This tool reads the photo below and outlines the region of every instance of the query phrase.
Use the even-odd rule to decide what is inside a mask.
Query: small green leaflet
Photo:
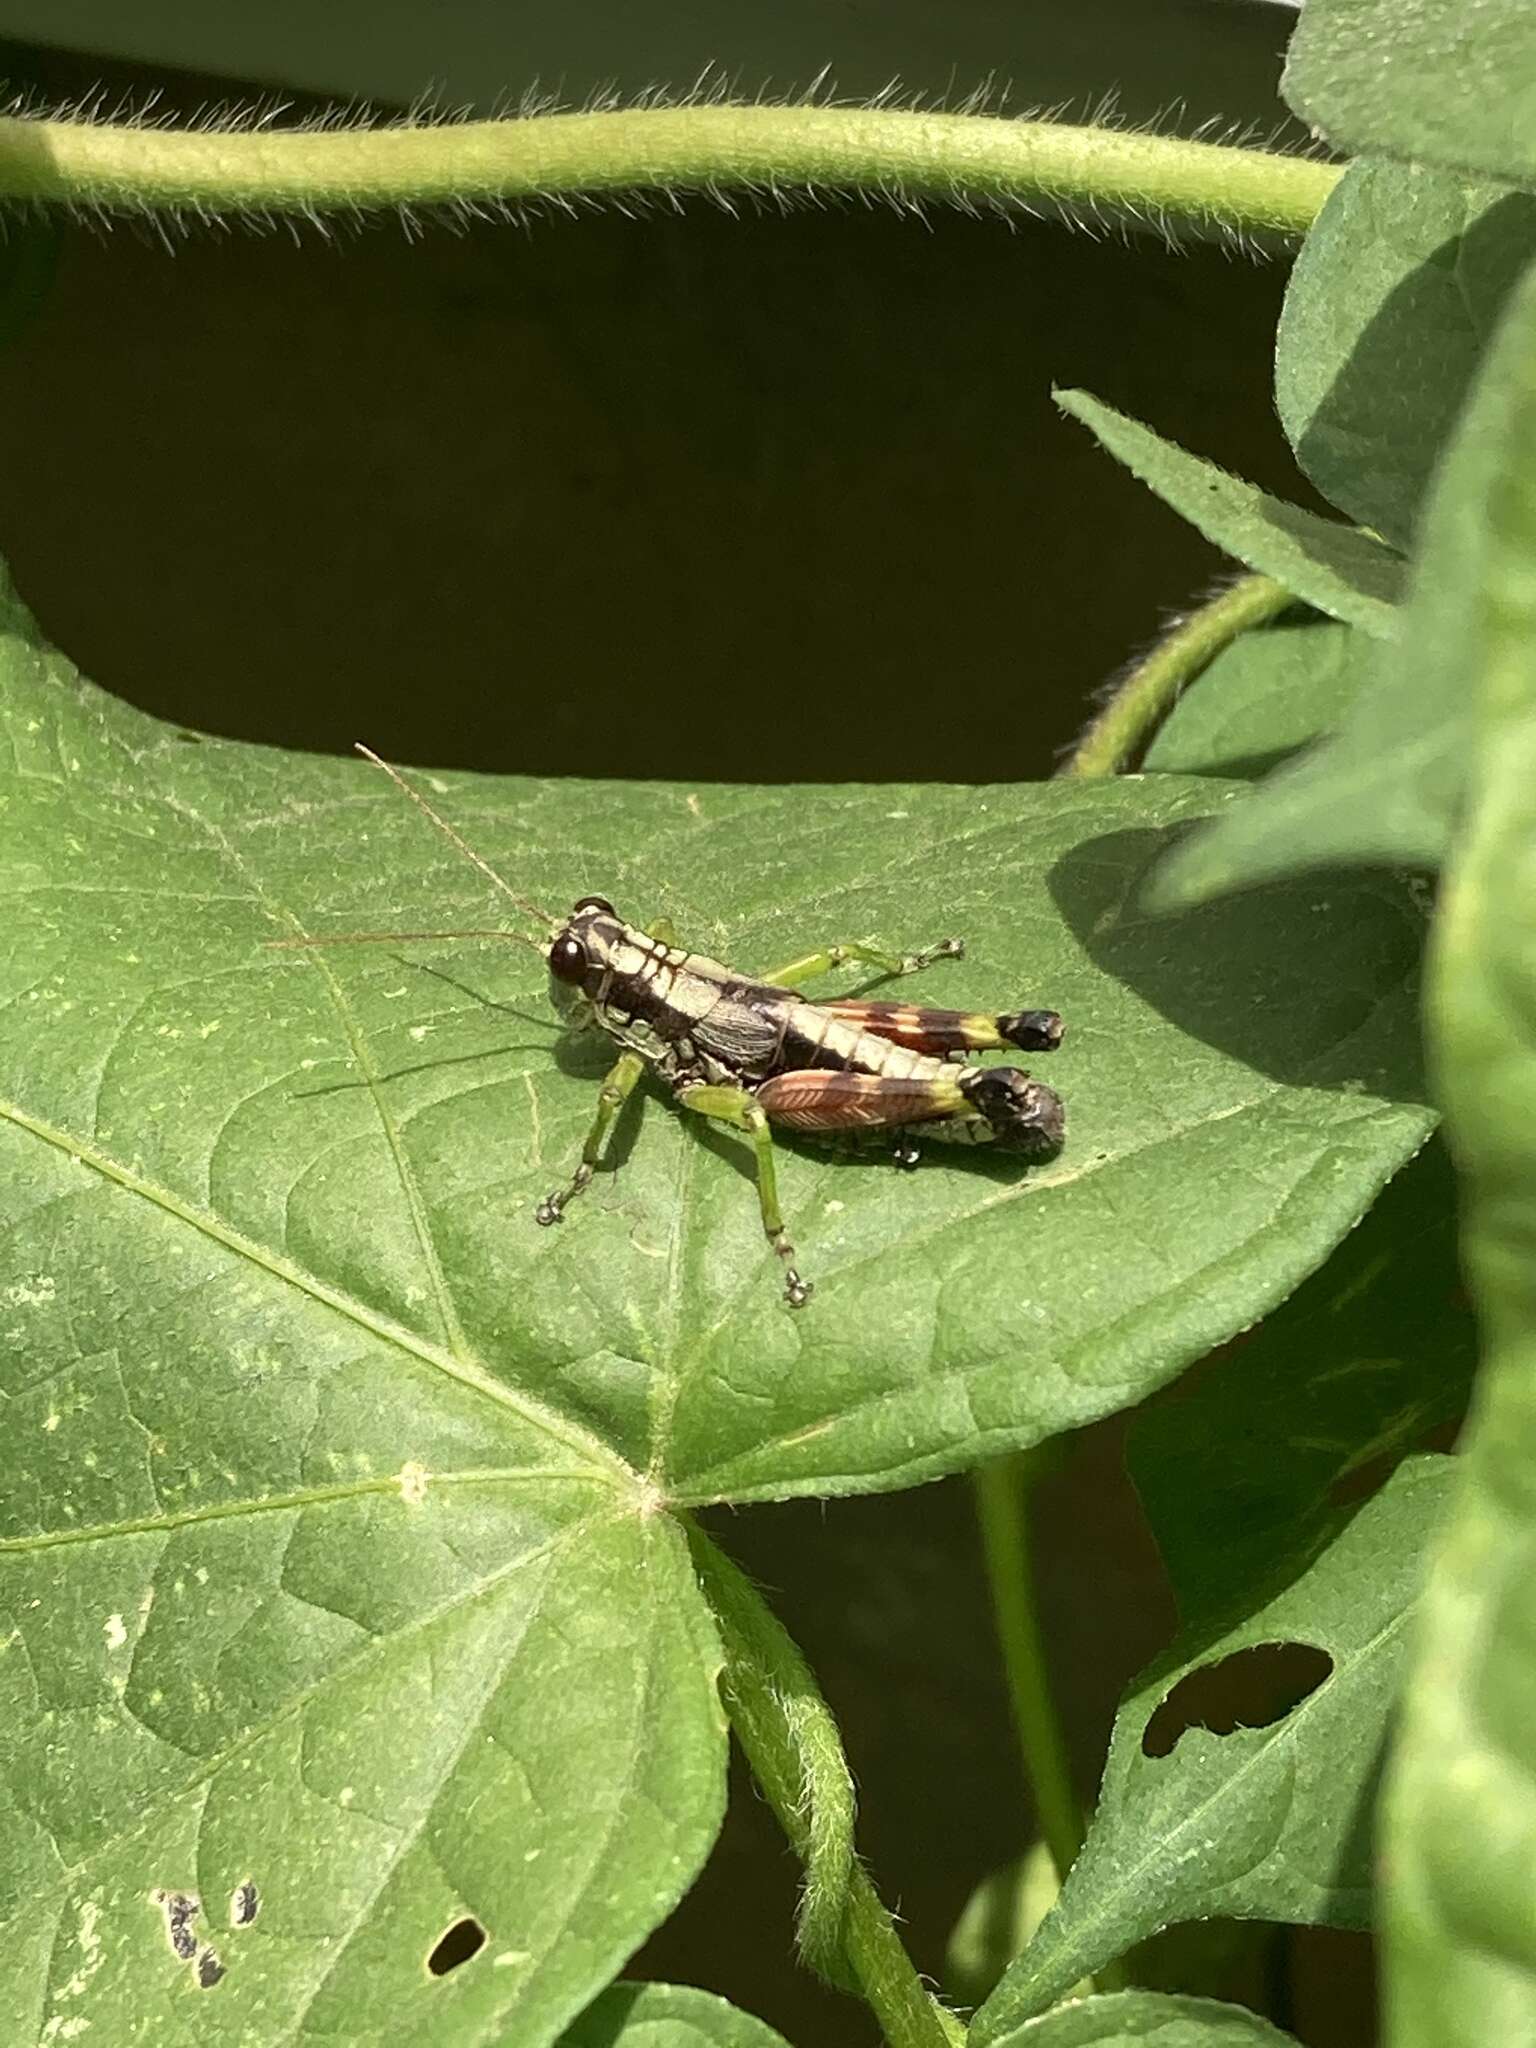
[[[1319,489],[1347,515],[1406,549],[1415,537],[1422,497],[1450,438],[1509,295],[1536,251],[1536,195],[1476,184],[1434,167],[1366,161],[1349,164],[1306,240],[1289,283],[1276,349],[1276,403],[1299,463]]]
[[[1477,673],[1486,621],[1468,593],[1476,586],[1467,564],[1478,548],[1483,510],[1503,463],[1510,392],[1522,372],[1523,307],[1533,288],[1531,272],[1507,313],[1435,486],[1427,513],[1402,640],[1378,651],[1376,677],[1363,690],[1334,738],[1277,772],[1213,830],[1193,837],[1158,876],[1149,900],[1165,905],[1190,904],[1279,875],[1358,860],[1434,869],[1442,861],[1460,813],[1473,734],[1475,697],[1466,680]]]
[[[1282,90],[1297,113],[1349,154],[1370,152],[1439,165],[1513,184],[1536,185],[1536,15],[1526,0],[1429,0],[1307,0],[1292,42]]]
[[[997,2048],[1024,2019],[1047,2008],[1076,1982],[1168,1924],[1204,1917],[1262,1918],[1350,1926],[1365,1925],[1371,1897],[1370,1817],[1390,1707],[1395,1700],[1425,1543],[1442,1513],[1451,1460],[1425,1457],[1405,1463],[1305,1572],[1235,1627],[1186,1639],[1132,1688],[1121,1706],[1087,1842],[1035,1939],[978,2014],[971,2034],[976,2048]],[[1170,1755],[1148,1756],[1141,1745],[1154,1713],[1183,1677],[1247,1647],[1295,1642],[1325,1653],[1333,1670],[1279,1722],[1217,1735],[1198,1725],[1184,1729]]]
[[[1082,391],[1058,390],[1055,395],[1061,409],[1088,426],[1105,448],[1219,548],[1277,580],[1314,608],[1381,638],[1395,631],[1395,608],[1401,594],[1403,565],[1399,556],[1373,535],[1280,500],[1176,445]]]
[[[602,1995],[561,2040],[560,2048],[787,2048],[782,2037],[770,2027],[704,1991],[685,1986],[619,1983]]]
[[[1297,2048],[1293,2038],[1239,2007],[1199,1998],[1130,1991],[1080,2000],[1028,2021],[994,2038],[990,2048]]]

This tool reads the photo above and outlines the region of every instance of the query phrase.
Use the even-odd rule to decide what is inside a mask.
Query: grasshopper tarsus
[[[958,937],[950,937],[902,958],[899,972],[904,975],[920,972],[941,958],[963,958],[965,954],[965,939]]]
[[[535,1217],[539,1224],[548,1226],[560,1222],[569,1203],[590,1185],[602,1156],[606,1136],[613,1122],[646,1067],[639,1055],[625,1051],[610,1071],[599,1092],[597,1111],[583,1146],[582,1156],[569,1184],[550,1193],[536,1206]]]
[[[909,1171],[917,1168],[921,1160],[921,1149],[915,1141],[904,1135],[898,1135],[892,1153],[893,1163],[900,1169]]]
[[[784,1298],[787,1306],[798,1309],[806,1304],[814,1291],[814,1284],[801,1276],[794,1262],[797,1256],[796,1250],[782,1227],[768,1233],[770,1246],[784,1263]]]
[[[564,1212],[570,1201],[585,1190],[592,1178],[592,1168],[583,1162],[566,1187],[553,1191],[539,1202],[534,1211],[537,1224],[548,1226],[560,1223],[564,1218]]]

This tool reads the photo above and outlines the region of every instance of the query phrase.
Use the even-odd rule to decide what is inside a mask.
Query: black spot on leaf
[[[1171,1755],[1183,1733],[1196,1726],[1222,1736],[1241,1728],[1269,1727],[1280,1721],[1320,1687],[1333,1672],[1333,1659],[1311,1645],[1290,1642],[1255,1645],[1188,1673],[1163,1700],[1146,1724],[1141,1745],[1144,1755],[1155,1759]]]
[[[226,1969],[215,1950],[206,1944],[198,1951],[194,1972],[199,1988],[211,1990],[226,1974]]]
[[[197,1951],[197,1940],[192,1925],[200,1910],[200,1901],[197,1895],[173,1890],[158,1889],[151,1895],[164,1914],[167,1939],[174,1954],[182,1961],[189,1961]]]
[[[230,1925],[237,1928],[249,1925],[256,1919],[260,1905],[258,1890],[253,1880],[247,1879],[238,1886],[232,1895],[230,1905]]]

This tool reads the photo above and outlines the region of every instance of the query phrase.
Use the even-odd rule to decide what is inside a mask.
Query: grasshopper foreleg
[[[871,965],[885,975],[900,976],[920,972],[939,959],[963,957],[965,941],[952,937],[910,954],[897,954],[859,942],[836,942],[801,956],[760,977],[765,984],[793,988],[802,981],[830,972],[849,962]]]
[[[777,1193],[772,1136],[767,1114],[748,1091],[726,1085],[695,1084],[678,1089],[678,1101],[688,1109],[747,1133],[754,1146],[757,1185],[763,1228],[773,1250],[785,1266],[785,1300],[790,1307],[803,1307],[813,1291],[812,1284],[802,1279],[795,1267],[795,1250],[785,1230]]]
[[[637,1055],[627,1052],[619,1058],[606,1077],[599,1094],[597,1111],[584,1143],[580,1162],[568,1184],[545,1197],[538,1205],[535,1212],[537,1223],[550,1226],[560,1221],[567,1205],[588,1186],[598,1165],[606,1138],[616,1116],[644,1071],[644,1063]]]

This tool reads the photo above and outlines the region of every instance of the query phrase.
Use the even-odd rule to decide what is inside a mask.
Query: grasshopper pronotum
[[[548,961],[551,1000],[569,1030],[600,1030],[622,1049],[599,1092],[597,1110],[570,1181],[537,1204],[536,1221],[553,1226],[594,1177],[613,1119],[645,1070],[653,1072],[682,1107],[744,1132],[753,1143],[763,1228],[784,1269],[786,1303],[798,1309],[811,1297],[779,1210],[771,1127],[812,1135],[889,1133],[898,1165],[917,1165],[915,1134],[950,1142],[998,1144],[1039,1158],[1060,1149],[1066,1120],[1060,1097],[1016,1066],[966,1064],[967,1053],[995,1049],[1052,1050],[1062,1041],[1062,1019],[1049,1009],[989,1015],[858,998],[806,999],[797,984],[852,961],[894,976],[918,972],[939,958],[963,955],[963,941],[951,938],[909,955],[892,954],[859,941],[827,944],[755,979],[685,948],[665,920],[642,930],[623,921],[605,897],[585,895],[561,918],[520,897],[399,772],[367,748],[359,746],[523,915],[544,929],[542,940],[520,931],[364,933],[271,942],[280,945],[466,937],[509,937],[533,946]]]

